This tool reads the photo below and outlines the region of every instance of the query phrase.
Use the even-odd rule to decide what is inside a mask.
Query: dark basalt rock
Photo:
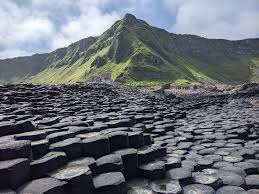
[[[126,190],[125,179],[122,173],[120,172],[109,172],[111,173],[106,173],[95,176],[93,179],[95,191],[95,194],[117,194],[126,194]]]
[[[113,128],[124,127],[129,127],[133,126],[133,124],[131,120],[129,119],[122,119],[120,120],[113,120],[106,123],[104,124],[107,124],[109,128]]]
[[[200,184],[191,184],[189,185],[188,185],[184,187],[183,188],[183,194],[197,193],[198,194],[214,194],[215,192],[215,190],[211,187],[206,185]]]
[[[258,174],[256,175],[249,175],[245,177],[245,182],[247,190],[248,189],[259,189],[259,176]]]
[[[222,187],[216,191],[216,194],[246,194],[246,192],[243,188],[236,186],[224,186]]]
[[[194,169],[197,164],[197,162],[192,160],[183,160],[181,163],[181,167],[189,169],[192,171],[194,171]]]
[[[57,169],[66,163],[67,157],[66,159],[66,154],[63,155],[62,152],[50,152],[49,154],[37,160],[35,160],[30,164],[31,168],[31,176],[34,178],[41,178],[46,177],[47,173],[49,173]]]
[[[222,180],[224,185],[233,186],[239,186],[243,187],[244,185],[244,178],[237,174],[230,172],[223,171],[219,171],[218,175],[221,180]]]
[[[75,134],[72,132],[64,131],[66,132],[59,132],[53,133],[47,136],[47,138],[50,144],[51,144],[62,141],[66,139],[75,137]]]
[[[12,190],[8,189],[4,190],[0,190],[0,194],[16,194],[16,192]]]
[[[49,176],[58,180],[67,182],[67,183],[64,188],[66,193],[74,193],[81,194],[89,193],[89,194],[93,193],[94,188],[93,187],[92,172],[91,174],[90,168],[86,166],[84,167],[80,166],[76,167],[67,166],[62,168],[61,168],[51,173],[49,173]]]
[[[139,166],[138,171],[138,173],[139,175],[151,180],[162,179],[165,177],[165,165],[163,161],[156,161],[154,162],[153,162]]]
[[[51,133],[64,132],[68,130],[69,129],[63,128],[51,128],[49,129],[44,129],[44,130],[47,134],[48,135],[53,134]]]
[[[78,158],[82,156],[82,148],[81,139],[79,138],[71,138],[64,140],[60,142],[55,143],[50,145],[50,150],[55,151],[61,151],[65,152],[69,160],[71,159]]]
[[[106,62],[106,61],[103,57],[97,56],[93,62],[91,63],[91,67],[97,67],[98,68],[103,66]]]
[[[247,194],[258,194],[259,193],[259,189],[249,189],[251,190],[247,190]]]
[[[75,136],[77,137],[83,140],[83,139],[87,139],[88,138],[102,135],[102,133],[98,132],[92,132],[84,134],[79,134]]]
[[[151,183],[151,187],[153,191],[153,192],[161,194],[167,194],[169,193],[178,194],[182,193],[182,189],[180,185],[178,180],[159,180],[155,181]]]
[[[167,152],[167,151],[166,147],[162,147],[159,145],[152,145],[153,153],[154,157],[157,158],[166,156]]]
[[[29,160],[24,158],[19,158],[21,159],[17,159],[2,161],[0,161],[0,189],[6,189],[10,188],[12,189],[16,189],[24,183],[30,179],[30,165]]]
[[[33,159],[35,159],[39,158],[48,153],[49,149],[49,144],[48,140],[44,139],[42,140],[31,142],[31,146],[33,157]]]
[[[205,90],[207,94],[184,95],[180,98],[169,99],[166,95],[160,96],[149,90],[143,92],[136,87],[130,87],[120,84],[81,83],[66,85],[36,85],[28,84],[0,86],[0,142],[0,163],[24,159],[29,163],[30,172],[27,179],[18,184],[20,177],[26,174],[27,168],[22,168],[20,163],[9,168],[0,168],[0,185],[6,182],[12,186],[0,187],[0,192],[13,192],[18,186],[17,194],[24,189],[24,193],[76,193],[118,194],[126,192],[125,181],[126,176],[128,193],[184,193],[188,192],[197,193],[211,192],[212,188],[218,192],[233,193],[244,192],[244,188],[249,193],[256,193],[258,189],[257,178],[259,166],[259,130],[257,96],[251,97],[239,97],[231,95],[231,90],[219,96],[217,92]],[[125,25],[121,30],[126,34]],[[153,72],[146,72],[149,77]],[[158,178],[163,178],[155,181],[149,182]],[[165,93],[172,93],[169,89]],[[125,75],[121,75],[122,81]],[[135,60],[140,57],[136,55]],[[56,178],[46,178],[50,176]]]
[[[145,147],[140,150],[138,150],[138,161],[139,165],[151,162],[155,159],[154,153],[154,149],[151,147]]]
[[[223,161],[234,163],[240,162],[244,160],[245,159],[241,156],[235,155],[230,155],[228,156],[223,156]]]
[[[151,189],[147,188],[137,187],[132,187],[134,188],[130,188],[127,192],[127,194],[153,194],[153,191]]]
[[[172,169],[168,171],[167,170],[166,176],[168,179],[177,180],[178,180],[182,187],[183,186],[187,185],[191,183],[192,183],[192,181],[191,170],[187,168],[177,168],[173,169]]]
[[[71,161],[65,166],[70,167],[74,167],[81,166],[83,167],[88,166],[90,169],[93,175],[96,174],[96,162],[94,158],[90,157],[85,157],[83,158],[79,158]]]
[[[23,133],[36,130],[36,129],[32,122],[30,121],[21,121],[17,122],[14,126],[14,132],[17,133]]]
[[[123,165],[121,156],[118,154],[111,154],[102,157],[96,160],[96,170],[98,174],[106,173],[111,172],[123,172]]]
[[[129,145],[128,133],[126,132],[118,131],[120,132],[113,132],[108,134],[110,146],[110,151],[112,152],[120,149],[127,148]]]
[[[242,168],[246,173],[246,174],[250,175],[251,174],[258,174],[258,168],[253,163],[245,162],[238,162],[240,163],[235,163],[234,166]]]
[[[223,161],[221,162],[216,162],[213,164],[213,168],[217,168],[218,169],[224,167],[231,167],[234,165],[232,163]]]
[[[96,159],[97,158],[101,157],[110,153],[110,149],[109,140],[107,136],[102,136],[98,135],[100,136],[95,136],[87,138],[83,140],[82,141],[83,151],[83,155],[87,157],[92,157]]]
[[[129,143],[129,147],[132,148],[138,148],[143,147],[144,143],[144,138],[143,133],[142,131],[139,131],[135,132],[130,132],[128,133]]]
[[[194,168],[195,171],[200,171],[207,168],[211,168],[213,165],[213,160],[203,159],[198,159],[197,162],[197,164]]]
[[[137,150],[132,148],[127,148],[129,149],[124,149],[116,151],[115,154],[119,154],[121,156],[123,163],[124,175],[126,179],[129,179],[137,176],[138,160]]]
[[[66,154],[65,152],[57,151],[54,151],[50,152],[43,157],[50,157],[54,155],[57,159],[59,166],[62,166],[66,164],[68,159],[67,158]]]
[[[223,186],[223,181],[220,179],[219,179],[217,175],[212,175],[202,174],[203,173],[195,175],[193,177],[193,182],[197,184],[200,184],[207,185],[215,189],[216,190],[221,187]]]
[[[218,170],[225,172],[232,172],[241,176],[244,177],[246,176],[246,171],[245,173],[244,169],[241,168],[236,166],[226,166],[221,168]]]
[[[40,125],[51,126],[56,124],[59,123],[60,119],[59,117],[55,117],[53,118],[45,118],[37,123],[39,124],[37,125]]]
[[[0,122],[0,137],[7,135],[11,135],[14,134],[14,124],[11,122],[8,121],[4,122]]]
[[[152,139],[150,135],[148,134],[143,133],[145,134],[143,134],[144,140],[144,145],[151,145],[152,143]]]
[[[14,136],[16,140],[25,140],[36,141],[44,139],[47,135],[45,131],[30,131],[32,132],[27,132],[18,134]]]
[[[43,179],[39,179],[33,180],[21,186],[17,191],[17,193],[22,194],[29,194],[27,193],[34,194],[62,194],[65,192],[63,188],[66,183],[67,182],[60,181],[54,178],[41,178]]]
[[[31,147],[31,142],[26,140],[23,140],[19,141],[11,141],[0,144],[0,160],[7,160],[19,158],[26,158],[30,159],[31,157],[31,152],[32,154]]]

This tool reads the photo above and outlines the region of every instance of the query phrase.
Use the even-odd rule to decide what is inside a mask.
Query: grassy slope
[[[153,66],[149,64],[144,62],[140,65],[141,64],[130,64],[136,71],[139,70],[140,66],[142,71],[151,71],[163,73],[167,74],[166,78],[159,80],[151,79],[147,79],[144,77],[140,80],[131,80],[128,82],[136,84],[141,83],[139,84],[153,85],[157,85],[169,82],[178,85],[195,84],[199,82],[206,83],[221,83],[238,84],[250,81],[251,76],[251,72],[248,59],[246,58],[238,58],[230,57],[222,55],[218,56],[201,57],[187,56],[183,56],[177,55],[170,51],[165,50],[163,43],[168,44],[169,37],[164,36],[156,37],[156,32],[150,33],[153,29],[147,27],[148,35],[149,37],[144,36],[146,40],[145,43],[139,37],[138,32],[140,31],[139,28],[134,29],[135,37],[138,37],[138,41],[141,46],[135,51],[147,55],[150,53],[161,58],[164,63],[160,66]],[[144,27],[141,27],[142,32]],[[159,39],[159,41],[155,40]],[[149,45],[146,43],[150,43]],[[152,47],[148,46],[151,45]]]
[[[115,64],[110,58],[105,65],[99,68],[90,66],[97,56],[107,56],[112,38],[111,34],[123,29],[123,21],[119,21],[114,24],[112,28],[99,37],[95,43],[90,48],[98,51],[89,56],[87,61],[83,63],[83,57],[81,57],[73,64],[59,67],[51,66],[30,79],[31,82],[38,83],[72,83],[85,81],[90,79],[92,75],[111,72],[113,81],[122,74],[126,83],[150,86],[160,85],[164,83],[172,83],[176,85],[183,85],[203,83],[219,83],[238,84],[250,81],[251,77],[250,59],[244,57],[242,58],[224,56],[224,54],[213,55],[205,57],[175,54],[168,46],[168,44],[174,44],[171,39],[169,33],[150,26],[142,21],[135,26],[128,29],[127,38],[131,44],[132,50],[131,54],[123,59],[119,64]],[[155,58],[161,60],[157,65],[147,60],[151,58]],[[259,58],[254,58],[252,62],[258,66]]]
[[[259,82],[259,56],[257,56],[251,59],[252,66],[251,70],[253,71],[252,77],[252,81],[257,82]]]
[[[40,73],[35,76],[31,78],[30,82],[37,83],[45,83],[49,84],[58,83],[71,83],[82,82],[87,80],[91,78],[93,75],[108,72],[112,72],[112,78],[115,79],[123,72],[127,66],[129,62],[129,61],[119,64],[115,64],[110,61],[107,64],[100,68],[90,67],[91,64],[97,56],[103,56],[107,54],[109,48],[107,47],[92,55],[89,58],[85,63],[82,63],[83,59],[81,58],[72,65],[70,66],[63,66],[59,68],[54,67],[50,67],[46,69]]]

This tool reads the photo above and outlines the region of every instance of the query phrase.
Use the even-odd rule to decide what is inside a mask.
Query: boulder
[[[32,122],[30,121],[18,121],[20,122],[15,123],[14,128],[14,132],[15,134],[19,133],[23,133],[36,130],[36,128]]]
[[[151,162],[155,159],[154,153],[154,149],[151,147],[144,147],[139,150],[138,151],[138,164],[140,165]]]
[[[44,139],[42,140],[31,142],[31,148],[33,156],[33,159],[35,159],[39,158],[48,153],[49,149],[49,144],[48,140]]]
[[[0,122],[0,137],[8,135],[10,135],[14,134],[14,124],[12,122],[6,121],[4,122]]]
[[[92,194],[94,189],[93,184],[92,174],[89,167],[85,166],[86,167],[78,166],[65,166],[51,173],[49,173],[49,176],[58,180],[67,182],[67,183],[64,188],[66,193],[86,194]]]
[[[58,180],[54,178],[41,178],[43,179],[38,179],[30,181],[31,182],[26,183],[20,187],[17,191],[18,194],[63,194],[65,193],[64,186],[66,183],[66,182]]]
[[[153,181],[151,184],[152,191],[156,193],[163,194],[173,193],[174,194],[178,194],[182,193],[182,189],[180,185],[178,180],[156,180],[158,181]]]
[[[121,156],[118,154],[108,154],[110,155],[103,156],[96,160],[96,168],[97,174],[99,174],[111,172],[123,172],[123,165]]]
[[[45,139],[45,138],[47,135],[45,131],[38,130],[40,131],[32,131],[18,134],[14,136],[16,140],[25,140],[36,141],[40,140]]]
[[[119,154],[121,156],[123,163],[124,175],[126,179],[128,179],[136,177],[137,173],[138,163],[138,159],[137,150],[132,148],[126,148],[128,149],[124,149],[116,151],[115,154]]]
[[[3,160],[7,160],[19,158],[26,158],[31,159],[32,155],[31,146],[31,142],[26,140],[23,140],[19,141],[9,141],[2,144],[0,144],[0,161]]]
[[[259,189],[259,176],[258,174],[256,175],[249,175],[245,177],[245,182],[247,190],[248,189]]]
[[[213,174],[210,175],[208,174],[199,173],[193,176],[193,183],[198,184],[200,184],[207,185],[215,189],[216,190],[223,186],[223,182],[217,175]]]
[[[126,194],[126,190],[125,179],[122,173],[120,172],[109,172],[111,173],[106,173],[95,176],[93,179],[95,190],[95,194]]]
[[[128,133],[127,132],[119,131],[117,132],[113,132],[108,134],[110,146],[111,153],[112,152],[120,149],[127,148],[129,145]]]
[[[8,160],[4,161],[0,161],[0,189],[8,189],[6,188],[16,189],[24,183],[30,179],[30,164],[28,159],[26,158],[20,158],[18,159]]]
[[[190,184],[191,182],[192,184],[192,176],[191,169],[187,168],[183,167],[185,168],[178,168],[172,169],[168,171],[167,170],[166,176],[168,179],[177,180],[178,180],[181,186],[185,186]]]
[[[162,179],[165,177],[165,165],[163,161],[154,161],[156,162],[147,163],[149,164],[144,164],[138,167],[138,173],[139,175],[151,180]]]
[[[96,173],[96,162],[94,158],[90,157],[81,157],[83,158],[79,158],[71,161],[66,165],[69,167],[73,167],[80,166],[84,167],[88,166],[90,169],[93,175],[97,174]]]
[[[0,190],[0,194],[15,194],[17,193],[13,190],[7,189],[3,189],[5,190]]]
[[[239,186],[243,187],[244,185],[244,178],[237,174],[232,172],[220,171],[218,173],[219,178],[222,180],[224,185],[229,186]]]
[[[62,151],[66,153],[67,157],[69,160],[77,158],[82,157],[82,148],[81,139],[79,138],[68,138],[70,139],[63,140],[63,141],[52,144],[51,144],[49,149],[53,151]]]
[[[61,164],[59,160],[58,156],[53,154],[54,155],[49,155],[39,159],[35,160],[30,164],[31,166],[31,175],[34,179],[39,178],[41,178],[46,177],[47,173],[49,173],[57,169],[61,166]]]
[[[54,151],[50,152],[43,157],[51,157],[53,156],[57,159],[59,167],[60,166],[62,166],[66,164],[68,160],[65,152],[59,151]]]
[[[110,151],[109,140],[107,136],[103,136],[99,135],[100,136],[95,136],[87,138],[82,140],[83,152],[83,156],[97,158],[101,157],[110,153]]]
[[[143,132],[139,131],[135,132],[130,132],[128,133],[129,143],[129,147],[132,148],[139,148],[144,146],[144,139]]]
[[[75,134],[72,132],[64,131],[66,132],[59,132],[53,133],[47,136],[47,140],[48,139],[50,144],[51,144],[62,141],[66,139],[75,137]]]
[[[199,184],[192,184],[188,185],[184,187],[183,188],[183,194],[189,194],[193,193],[204,194],[214,194],[215,192],[215,190],[211,187],[207,185]]]
[[[224,186],[220,188],[216,191],[216,194],[246,194],[246,192],[243,188],[236,186]]]

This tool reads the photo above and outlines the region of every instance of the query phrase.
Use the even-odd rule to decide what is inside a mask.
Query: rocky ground
[[[257,88],[241,88],[231,93],[214,93],[209,95],[205,94],[186,98],[182,96],[176,98],[172,95],[163,95],[122,86],[112,86],[101,84],[89,84],[87,85],[55,85],[51,86],[37,85],[10,85],[0,86],[0,193],[47,194],[150,194],[171,194],[175,193],[194,194],[234,194],[245,193],[252,194],[259,193],[259,100]]]

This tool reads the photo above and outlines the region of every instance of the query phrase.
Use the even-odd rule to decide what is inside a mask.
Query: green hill
[[[111,73],[113,80],[122,81],[126,83],[133,84],[156,85],[164,83],[172,83],[177,85],[198,83],[227,84],[241,84],[247,82],[259,80],[259,39],[249,39],[237,41],[233,41],[212,39],[207,39],[191,35],[179,35],[170,33],[164,30],[151,26],[144,21],[137,19],[132,15],[126,14],[124,18],[118,21],[109,29],[100,36],[87,38],[72,44],[65,48],[59,49],[53,52],[44,54],[37,54],[30,57],[22,57],[11,59],[0,60],[0,78],[1,82],[12,82],[55,83],[67,83],[84,82],[91,79],[96,75],[101,75],[105,73]]]

